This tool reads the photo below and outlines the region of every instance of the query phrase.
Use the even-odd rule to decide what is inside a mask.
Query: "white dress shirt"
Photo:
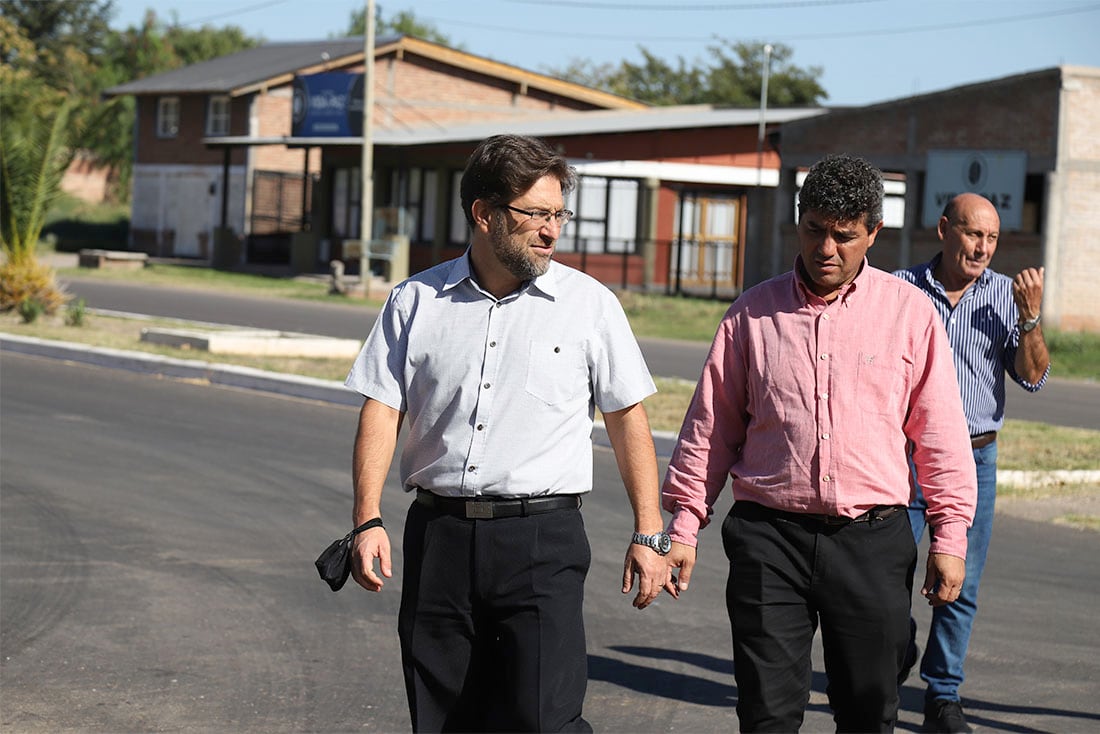
[[[444,496],[526,496],[585,493],[592,489],[592,431],[595,406],[608,413],[634,405],[657,391],[617,297],[601,283],[576,270],[552,261],[549,271],[501,300],[479,287],[473,278],[468,253],[417,274],[394,288],[346,379],[346,387],[403,412],[408,435],[400,459],[400,477],[407,491],[417,486]]]

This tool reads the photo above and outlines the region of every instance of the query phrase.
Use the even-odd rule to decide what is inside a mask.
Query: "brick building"
[[[761,278],[789,268],[797,250],[792,205],[801,173],[824,154],[846,152],[863,156],[882,169],[898,189],[903,216],[897,227],[885,227],[868,256],[873,265],[890,270],[930,259],[939,248],[935,225],[947,195],[969,190],[988,195],[1001,210],[1002,232],[993,268],[1011,276],[1026,266],[1045,266],[1044,322],[1065,330],[1100,331],[1095,290],[1100,278],[1100,69],[1062,66],[859,108],[834,110],[823,116],[786,123],[778,134],[782,160],[777,201],[782,202],[773,213],[770,260],[761,271]]]
[[[136,99],[135,158],[132,201],[131,247],[154,255],[211,258],[215,231],[222,223],[247,243],[245,258],[260,261],[281,256],[287,233],[308,228],[312,186],[321,167],[318,146],[300,143],[208,145],[207,140],[282,140],[290,137],[294,77],[332,71],[363,72],[365,56],[362,37],[313,42],[274,43],[110,88],[107,95],[133,95]],[[380,132],[452,125],[476,120],[519,119],[529,116],[607,109],[642,109],[645,104],[499,63],[407,36],[377,39],[373,64],[374,119]]]
[[[458,179],[468,154],[482,138],[505,131],[546,137],[576,166],[582,177],[570,204],[579,214],[560,239],[560,258],[613,285],[733,297],[745,284],[747,261],[763,250],[766,219],[756,216],[777,180],[778,155],[757,136],[762,121],[770,132],[784,122],[822,113],[819,109],[775,110],[729,109],[709,105],[653,109],[647,105],[406,36],[378,41],[373,68],[373,241],[394,236],[409,242],[405,266],[395,272],[413,272],[460,253],[468,237],[458,202]],[[293,126],[295,79],[323,73],[363,72],[361,39],[270,45],[115,87],[109,94],[135,94],[138,109],[130,247],[156,255],[208,259],[218,266],[277,264],[298,271],[325,271],[331,260],[344,260],[352,273],[363,265],[382,270],[386,264],[360,260],[362,129],[312,136]]]

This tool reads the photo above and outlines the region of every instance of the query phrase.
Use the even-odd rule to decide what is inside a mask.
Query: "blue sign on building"
[[[364,74],[360,73],[342,72],[324,72],[316,74],[295,77],[293,84],[292,137],[357,137],[362,135]]]

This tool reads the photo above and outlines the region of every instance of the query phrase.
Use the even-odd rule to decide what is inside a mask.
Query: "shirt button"
[[[825,320],[829,320],[831,318],[830,314],[827,313],[823,315],[823,319]]]
[[[492,341],[488,344],[491,348],[496,346],[496,341]]]
[[[830,434],[826,432],[827,433],[823,433],[821,437],[823,440],[827,440],[830,438]]]
[[[476,470],[476,466],[471,465],[471,466],[468,467],[468,471],[470,472],[474,472]]]
[[[484,389],[489,389],[490,387],[490,382],[489,384],[488,382],[483,384]]]
[[[829,396],[828,393],[822,393],[820,397],[821,397],[822,400],[827,400]]]
[[[481,431],[484,429],[484,425],[483,424],[479,424],[476,426],[476,430]]]
[[[826,360],[828,357],[828,355],[826,354],[821,354],[819,358],[822,360]]]
[[[829,475],[825,475],[821,478],[824,482],[828,482],[831,481],[831,477]]]

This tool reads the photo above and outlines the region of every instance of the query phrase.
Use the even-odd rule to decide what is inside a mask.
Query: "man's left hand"
[[[959,595],[965,575],[965,559],[941,553],[930,553],[928,557],[926,576],[921,589],[921,595],[928,599],[929,604],[934,607],[943,606],[956,600]]]
[[[1013,295],[1021,320],[1031,320],[1040,314],[1043,296],[1043,286],[1044,268],[1027,268],[1021,271],[1013,280]]]
[[[634,588],[634,576],[638,576],[637,593],[632,603],[635,608],[644,609],[658,596],[670,579],[671,571],[665,559],[650,548],[636,543],[631,543],[627,551],[624,565],[622,593],[627,594]]]

